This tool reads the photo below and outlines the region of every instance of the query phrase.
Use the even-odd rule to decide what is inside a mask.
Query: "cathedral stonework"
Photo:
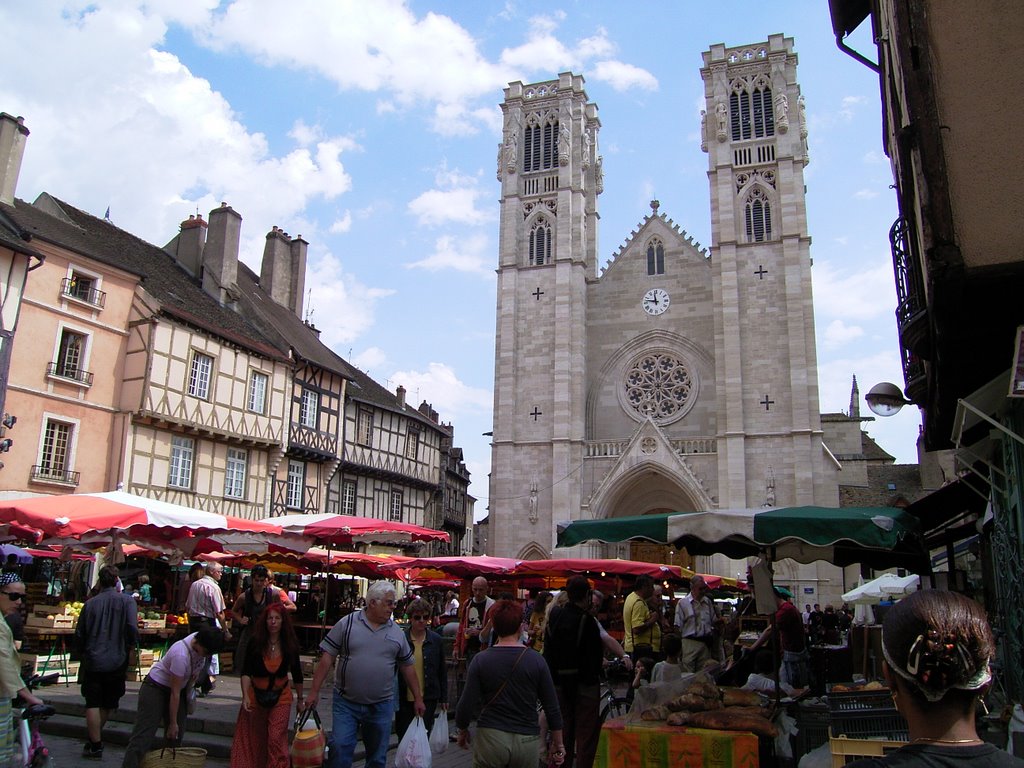
[[[836,471],[822,445],[803,171],[807,153],[805,107],[796,78],[797,57],[791,39],[775,34],[763,43],[732,48],[716,44],[703,54],[704,106],[693,119],[708,159],[712,246],[705,250],[665,214],[657,200],[602,270],[598,265],[598,200],[604,184],[597,105],[588,102],[582,75],[562,72],[554,82],[508,84],[503,102],[504,128],[499,154],[500,208],[493,445],[489,495],[489,554],[512,557],[554,550],[558,524],[572,520],[704,509],[838,503]],[[554,552],[554,556],[629,556],[628,548],[595,544]]]

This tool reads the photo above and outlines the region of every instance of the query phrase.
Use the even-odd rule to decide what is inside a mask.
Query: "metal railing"
[[[79,283],[73,278],[63,278],[61,284],[61,292],[64,297],[78,300],[98,308],[102,309],[105,305],[106,292],[97,289],[91,288],[86,285]]]
[[[47,364],[47,376],[69,380],[87,386],[91,386],[93,379],[93,373],[81,369],[77,367],[58,362],[52,362]]]
[[[80,472],[61,469],[46,465],[33,465],[31,468],[31,481],[53,482],[74,486],[79,484],[80,476]]]

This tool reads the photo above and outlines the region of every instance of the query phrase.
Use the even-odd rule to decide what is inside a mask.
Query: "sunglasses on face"
[[[8,597],[9,600],[14,601],[18,601],[24,599],[27,593],[19,592],[9,592],[5,591],[1,593]]]

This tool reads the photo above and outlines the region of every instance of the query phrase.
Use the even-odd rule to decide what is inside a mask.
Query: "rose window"
[[[673,355],[666,353],[648,353],[637,359],[626,370],[623,386],[624,403],[635,411],[642,418],[651,417],[656,423],[672,422],[686,413],[692,405],[696,391],[696,381],[686,364]]]

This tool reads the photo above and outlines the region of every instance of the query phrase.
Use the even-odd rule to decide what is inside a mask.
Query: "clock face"
[[[642,301],[642,306],[645,312],[651,315],[660,315],[668,309],[670,304],[670,295],[663,289],[659,288],[655,288],[647,291],[644,295]]]

